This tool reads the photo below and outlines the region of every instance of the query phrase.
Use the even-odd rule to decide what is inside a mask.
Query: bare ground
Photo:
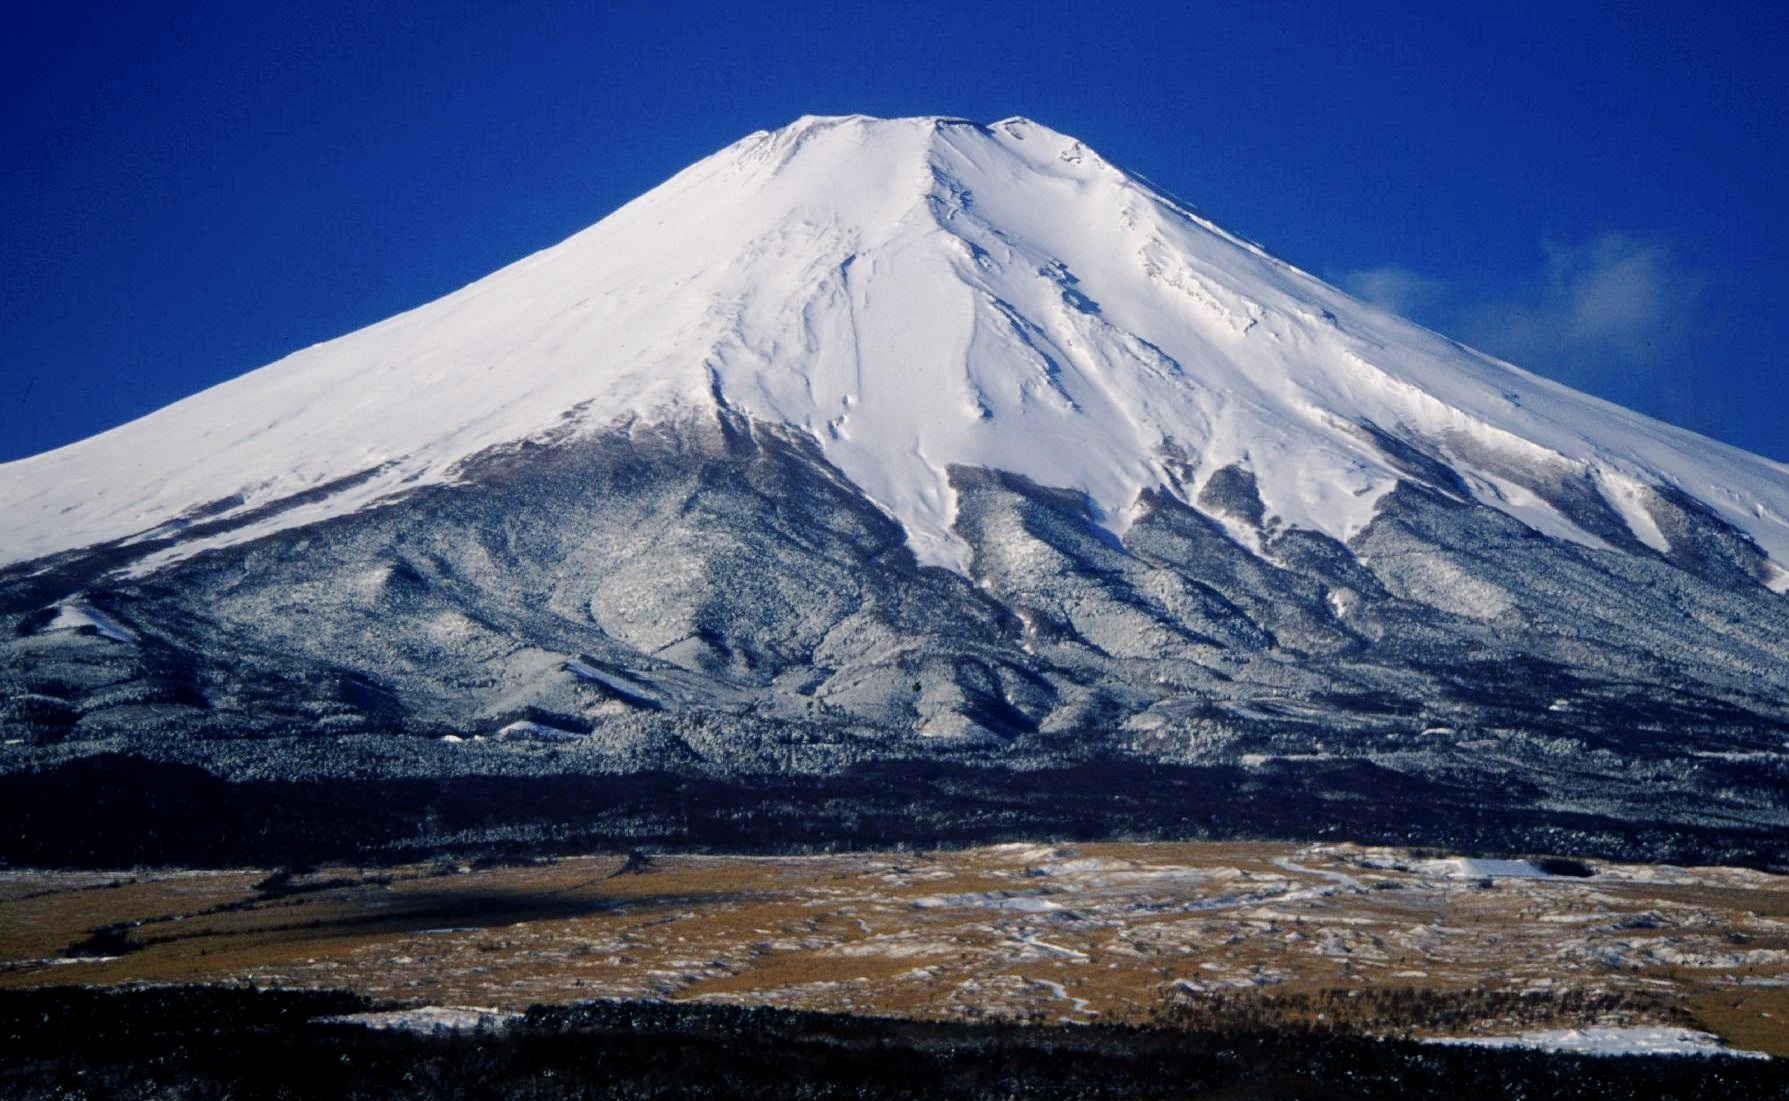
[[[1747,870],[1587,863],[1588,876],[1497,877],[1404,850],[1265,843],[1006,845],[945,852],[800,856],[595,856],[496,868],[438,864],[373,870],[331,866],[290,875],[262,870],[116,873],[0,872],[0,986],[198,982],[348,989],[394,1004],[515,1008],[604,997],[764,1005],[923,1019],[1297,1024],[1404,1035],[1493,1035],[1521,1028],[1674,1023],[1713,1032],[1734,1046],[1789,1056],[1789,878]]]

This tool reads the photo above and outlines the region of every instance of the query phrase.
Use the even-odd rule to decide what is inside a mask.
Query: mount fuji
[[[1238,238],[1069,137],[1028,120],[806,118],[715,152],[583,232],[432,303],[293,355],[89,440],[0,467],[0,772],[59,776],[100,755],[195,768],[227,784],[450,777],[698,777],[733,794],[800,779],[848,804],[854,776],[976,776],[928,805],[919,832],[993,833],[993,804],[1016,798],[1037,828],[1060,828],[1041,777],[1077,776],[1063,816],[1137,800],[1138,776],[1169,778],[1123,828],[1164,833],[1225,828],[1677,853],[1752,852],[1789,823],[1789,468],[1576,392],[1364,304]],[[658,830],[683,807],[635,808]]]

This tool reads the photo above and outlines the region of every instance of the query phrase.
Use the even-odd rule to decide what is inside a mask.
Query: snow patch
[[[357,1025],[371,1029],[427,1033],[494,1030],[520,1018],[521,1014],[492,1008],[459,1006],[424,1006],[403,1009],[343,1015],[321,1018],[325,1022]]]
[[[999,910],[1023,913],[1044,913],[1062,909],[1060,905],[1034,893],[994,892],[975,892],[958,894],[920,897],[913,900],[911,905],[921,909],[930,909],[954,907],[968,907]]]
[[[542,742],[563,742],[574,741],[584,737],[582,733],[527,720],[521,720],[508,724],[497,731],[495,737],[499,740],[526,740]]]
[[[1507,878],[1540,879],[1557,878],[1530,861],[1518,860],[1455,857],[1421,862],[1412,867],[1421,874],[1443,878]]]
[[[108,615],[84,603],[68,602],[57,606],[57,615],[45,626],[44,631],[69,630],[91,628],[103,637],[119,642],[132,643],[139,641],[139,636],[132,630]]]
[[[1091,1008],[1088,1000],[1071,996],[1063,985],[1053,981],[1033,978],[1027,980],[1033,985],[1048,991],[1055,999],[1068,1001],[1072,1012],[1087,1016],[1098,1016],[1098,1011]]]
[[[1425,1042],[1436,1044],[1501,1048],[1525,1048],[1565,1053],[1605,1056],[1638,1055],[1713,1055],[1750,1058],[1770,1058],[1764,1053],[1727,1047],[1713,1034],[1688,1029],[1663,1027],[1608,1027],[1595,1028],[1529,1031],[1507,1036],[1429,1038]]]

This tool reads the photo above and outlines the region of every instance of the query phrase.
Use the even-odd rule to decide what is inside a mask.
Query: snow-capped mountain
[[[1775,828],[1789,820],[1789,468],[1569,390],[1366,305],[1236,238],[1070,138],[1029,120],[813,118],[741,139],[566,241],[421,308],[294,355],[89,440],[0,468],[0,610],[13,638],[0,653],[0,715],[18,768],[109,748],[202,762],[228,775],[674,768],[721,774],[834,770],[856,759],[954,755],[1015,767],[1114,754],[1252,770],[1308,786],[1310,772],[1364,761],[1396,782],[1448,783],[1485,804]]]
[[[1409,465],[1380,435],[1406,438],[1457,473],[1463,492],[1550,534],[1595,545],[1635,541],[1666,552],[1653,489],[1674,487],[1748,535],[1777,563],[1772,584],[1789,581],[1789,469],[1544,381],[1367,306],[1220,230],[1070,138],[1023,118],[981,126],[953,119],[807,118],[779,131],[754,134],[691,167],[581,234],[424,307],[299,353],[99,437],[0,469],[0,563],[141,535],[200,513],[224,520],[310,492],[305,507],[173,550],[151,563],[351,510],[424,484],[453,480],[458,463],[498,445],[721,407],[813,436],[828,461],[900,522],[921,562],[967,569],[949,467],[998,469],[1085,494],[1099,525],[1121,538],[1145,489],[1194,500],[1221,469],[1250,470],[1268,519],[1345,539],[1357,533]]]

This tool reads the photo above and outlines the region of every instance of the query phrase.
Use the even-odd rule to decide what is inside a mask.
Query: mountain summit
[[[1378,500],[1418,465],[1443,464],[1451,492],[1511,514],[1538,531],[1593,546],[1640,545],[1668,554],[1680,505],[1692,501],[1757,544],[1756,576],[1779,590],[1789,583],[1789,469],[1568,390],[1368,307],[1219,229],[1067,136],[1018,117],[987,126],[951,119],[812,118],[748,137],[705,159],[583,232],[424,307],[292,356],[88,441],[0,468],[0,564],[170,529],[203,515],[217,534],[181,541],[138,569],[456,479],[461,463],[494,447],[723,408],[812,436],[829,463],[900,522],[919,561],[967,572],[969,548],[957,531],[952,466],[1001,470],[1084,495],[1095,523],[1122,538],[1145,491],[1193,502],[1246,474],[1267,522],[1350,539],[1373,517]],[[1217,511],[1238,538],[1259,544],[1251,526]]]
[[[603,802],[606,837],[701,842],[848,820],[865,844],[1011,832],[1319,835],[1550,851],[1578,846],[1656,859],[1755,859],[1789,827],[1789,468],[1570,391],[1359,302],[1225,232],[1068,137],[1032,121],[808,118],[730,145],[566,241],[421,308],[292,356],[90,440],[0,468],[0,771],[136,782],[151,764],[320,795],[316,780],[499,778],[590,810],[591,776],[631,776],[659,795]],[[538,836],[526,799],[474,797],[475,820],[455,819],[413,784],[414,829]]]

